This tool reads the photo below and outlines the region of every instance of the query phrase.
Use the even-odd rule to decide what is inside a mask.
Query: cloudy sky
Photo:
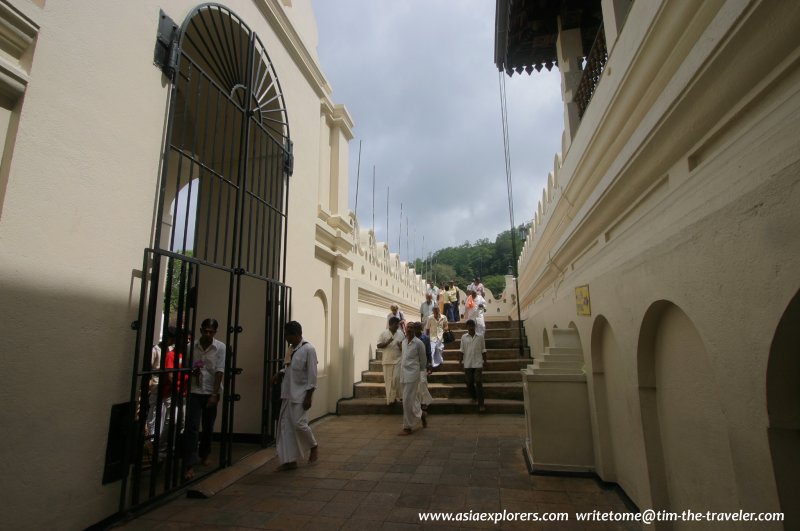
[[[494,0],[312,0],[319,31],[319,57],[325,74],[333,90],[333,101],[345,105],[355,121],[355,137],[350,146],[350,208],[355,209],[359,145],[362,141],[357,213],[362,228],[372,227],[372,173],[375,166],[375,228],[379,242],[387,240],[386,195],[389,186],[389,244],[393,253],[400,247],[401,260],[423,256],[423,235],[425,253],[483,238],[492,239],[509,225],[498,72],[494,64]],[[563,123],[559,73],[555,70],[506,78],[511,164],[516,225],[531,219],[560,145]],[[400,202],[403,206],[403,222],[400,230]]]

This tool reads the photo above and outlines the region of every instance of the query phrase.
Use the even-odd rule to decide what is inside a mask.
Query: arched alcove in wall
[[[326,294],[320,289],[315,292],[308,316],[308,324],[304,323],[304,338],[311,342],[317,350],[318,364],[318,369],[319,373],[325,373],[330,363],[328,346],[329,334],[328,303]]]
[[[620,353],[610,325],[604,316],[600,315],[595,320],[592,331],[591,340],[592,378],[597,422],[597,439],[599,443],[595,448],[596,464],[597,472],[604,481],[612,482],[617,481],[615,463],[614,429],[618,424],[618,420],[612,412],[611,404],[616,403],[613,397],[608,396],[616,389],[611,382],[621,377],[617,373],[619,366],[617,359]],[[607,378],[606,369],[606,359],[610,357],[610,374]]]
[[[798,292],[787,307],[777,327],[771,345],[768,364],[766,386],[769,421],[768,436],[776,485],[782,512],[784,513],[786,529],[800,529],[800,506],[797,502],[800,498],[800,292]]]
[[[739,505],[733,468],[727,422],[721,404],[717,380],[711,360],[699,332],[689,317],[675,304],[662,300],[652,304],[643,318],[638,345],[638,381],[642,423],[653,509],[704,511],[710,506],[720,511],[736,509]]]

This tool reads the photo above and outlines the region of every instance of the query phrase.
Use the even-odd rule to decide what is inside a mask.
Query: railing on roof
[[[586,58],[582,78],[576,92],[575,101],[578,105],[580,119],[585,112],[594,93],[608,59],[604,28],[601,24],[594,42],[590,51]]]

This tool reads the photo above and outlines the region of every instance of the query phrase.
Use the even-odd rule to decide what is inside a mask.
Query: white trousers
[[[384,377],[386,397],[386,403],[391,404],[395,399],[399,399],[401,396],[401,387],[399,382],[400,370],[399,360],[396,364],[388,364],[382,365]]]
[[[422,405],[426,406],[432,403],[433,398],[429,391],[427,381],[427,374],[424,370],[420,375],[420,380],[418,386],[418,390],[417,394],[418,400]]]
[[[443,353],[444,345],[443,341],[439,341],[438,339],[431,339],[432,355],[432,363],[433,367],[437,367],[443,363]]]
[[[296,462],[299,458],[304,458],[311,448],[317,446],[317,442],[308,423],[307,411],[303,409],[302,403],[294,403],[286,399],[282,400],[276,434],[276,448],[281,464]]]
[[[415,381],[408,383],[403,383],[403,425],[404,429],[412,429],[421,418],[422,413],[419,396],[419,381]]]

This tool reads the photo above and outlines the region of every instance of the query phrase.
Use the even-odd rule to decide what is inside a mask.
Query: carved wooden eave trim
[[[260,0],[255,3],[293,60],[321,99],[327,99],[332,91],[321,69],[292,24],[278,0]]]

